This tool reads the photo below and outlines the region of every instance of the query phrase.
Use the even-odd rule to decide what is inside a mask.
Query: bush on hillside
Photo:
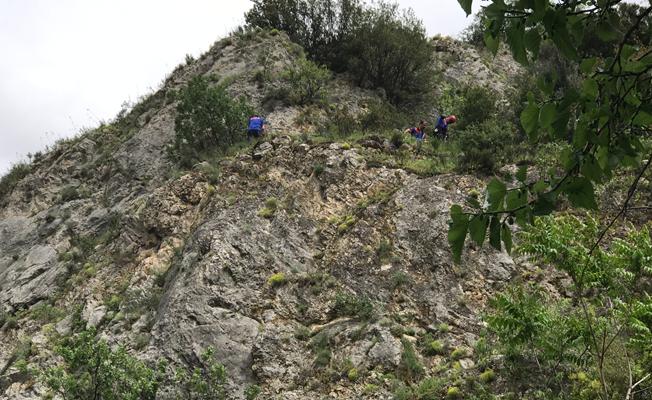
[[[144,363],[129,355],[122,346],[113,351],[105,341],[96,339],[95,331],[92,329],[64,339],[55,349],[56,353],[61,357],[63,362],[58,366],[49,368],[43,375],[45,384],[52,390],[64,398],[86,399],[101,398],[106,400],[131,398],[148,399],[155,398],[161,378],[156,371],[147,367]]]
[[[393,104],[412,103],[422,99],[431,89],[433,72],[431,67],[433,48],[426,36],[423,24],[412,12],[400,12],[397,5],[381,3],[375,8],[366,9],[361,24],[354,30],[354,37],[347,47],[348,70],[356,79],[361,86],[384,89],[387,97]]]
[[[515,133],[515,127],[508,121],[494,119],[490,119],[480,123],[474,124],[456,132],[456,139],[462,152],[459,158],[458,163],[459,168],[465,172],[476,172],[489,175],[494,172],[502,165],[507,162],[512,161],[518,152],[518,145],[519,141]]]
[[[112,349],[105,340],[99,339],[94,328],[80,330],[71,336],[63,338],[55,347],[55,353],[61,357],[58,365],[48,368],[39,375],[43,382],[53,393],[65,399],[96,399],[110,400],[133,399],[155,399],[161,386],[173,386],[178,398],[204,400],[218,400],[225,399],[227,395],[225,386],[227,373],[225,367],[217,361],[213,348],[206,348],[201,355],[201,367],[197,367],[189,371],[183,368],[176,369],[172,375],[166,371],[166,363],[161,359],[155,369],[129,354],[122,345]]]
[[[20,163],[14,164],[8,173],[0,178],[0,203],[2,203],[4,198],[8,196],[12,192],[15,187],[31,170],[31,168],[29,164],[24,163]]]
[[[468,86],[463,91],[462,98],[462,102],[459,113],[460,120],[459,123],[459,129],[475,124],[483,123],[495,115],[497,111],[496,98],[494,94],[488,88],[480,86]]]
[[[192,79],[187,86],[180,94],[180,101],[177,107],[177,116],[175,120],[176,139],[174,145],[174,154],[182,166],[188,167],[200,159],[202,153],[213,151],[223,151],[243,138],[248,116],[254,111],[242,98],[238,100],[233,99],[226,91],[225,86],[210,86],[206,78],[200,76]]]
[[[288,86],[287,100],[293,105],[306,105],[320,102],[324,99],[326,91],[325,86],[332,75],[330,71],[326,68],[306,59],[300,59],[294,67],[289,69],[284,73],[283,77]]]

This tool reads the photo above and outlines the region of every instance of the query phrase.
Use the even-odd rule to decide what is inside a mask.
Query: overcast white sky
[[[186,54],[197,56],[208,49],[213,42],[243,22],[243,13],[251,7],[251,1],[245,0],[0,0],[0,175],[6,172],[12,163],[24,159],[27,153],[41,150],[58,139],[73,135],[84,127],[95,127],[101,121],[113,118],[124,101],[133,101],[157,86],[172,69],[184,60]],[[430,35],[439,33],[456,36],[469,22],[456,0],[398,0],[402,7],[411,7],[424,21]]]

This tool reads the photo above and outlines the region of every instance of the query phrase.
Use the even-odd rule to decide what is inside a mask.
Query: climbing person
[[[425,121],[421,120],[418,126],[406,129],[405,133],[408,133],[415,138],[417,142],[416,145],[416,153],[420,152],[422,144],[426,137],[425,128],[426,130],[426,125]]]
[[[247,140],[250,141],[252,137],[259,138],[264,135],[265,127],[265,120],[262,116],[256,115],[252,115],[249,119],[248,123],[247,136]]]
[[[425,130],[426,128],[426,123],[422,120],[421,119],[418,126],[409,128],[405,130],[405,133],[410,135],[414,137],[419,142],[425,140],[426,136]]]
[[[435,127],[435,133],[437,137],[444,140],[448,140],[448,125],[456,123],[457,119],[455,115],[443,116],[445,115],[440,115],[440,116]]]

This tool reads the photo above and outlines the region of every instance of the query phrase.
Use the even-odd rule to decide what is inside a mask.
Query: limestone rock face
[[[372,134],[352,143],[314,142],[304,136],[312,129],[296,119],[305,109],[266,104],[255,79],[259,66],[241,62],[244,52],[272,51],[272,70],[279,72],[294,62],[291,42],[282,34],[244,42],[219,41],[206,55],[172,73],[161,90],[121,120],[60,144],[34,162],[31,171],[0,204],[0,399],[38,399],[47,393],[41,382],[33,382],[14,365],[21,346],[29,345],[29,366],[43,369],[57,362],[49,338],[72,334],[77,316],[112,346],[124,345],[130,353],[152,364],[163,358],[173,367],[193,368],[202,365],[201,354],[210,346],[227,369],[229,398],[243,399],[246,388],[257,385],[262,389],[261,399],[391,399],[391,386],[386,376],[400,370],[406,343],[415,343],[417,358],[433,372],[442,360],[421,354],[420,339],[431,333],[449,347],[472,347],[482,327],[479,316],[489,296],[512,278],[518,265],[505,253],[467,246],[463,265],[454,265],[446,238],[450,205],[462,202],[468,191],[480,183],[472,176],[442,175],[425,178],[397,167],[396,156],[411,156],[411,150],[395,149],[386,138]],[[256,107],[269,108],[270,135],[236,155],[204,162],[181,172],[167,151],[174,139],[175,97],[169,94],[183,87],[193,76],[214,74],[233,83],[228,89],[236,93],[252,93],[250,100]],[[474,71],[480,59],[464,46],[449,44],[438,49],[454,55],[447,71],[451,80],[478,73],[492,82],[500,76],[494,69]],[[333,80],[328,102],[346,106],[354,115],[365,112],[367,102],[378,98],[373,92],[351,87],[344,77]],[[174,398],[175,387],[164,387],[159,398]],[[364,387],[372,381],[379,388],[371,395]],[[462,368],[474,369],[471,360],[464,360]]]

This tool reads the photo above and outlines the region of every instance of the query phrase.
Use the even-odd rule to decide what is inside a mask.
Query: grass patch
[[[282,273],[276,273],[270,276],[267,281],[267,284],[272,287],[275,288],[279,287],[287,283],[287,279],[284,273],[280,272]]]
[[[420,362],[414,348],[413,344],[407,339],[403,338],[401,341],[403,345],[403,351],[401,355],[401,359],[397,373],[405,382],[413,382],[422,377],[425,371],[423,366]]]
[[[278,208],[278,200],[273,197],[269,197],[265,202],[265,207],[264,207],[258,211],[258,216],[265,218],[272,218],[275,214]]]

